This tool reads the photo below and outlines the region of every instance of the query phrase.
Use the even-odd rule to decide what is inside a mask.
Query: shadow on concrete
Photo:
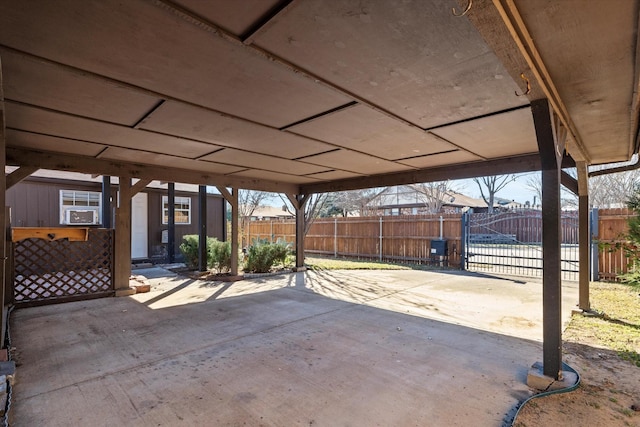
[[[409,292],[449,276],[419,273],[417,283],[383,283],[402,276],[396,273],[356,275],[309,272],[202,287],[191,279],[144,301],[131,298],[113,298],[18,310],[11,317],[12,330],[20,361],[20,381],[15,387],[14,425],[274,425],[487,425],[508,425],[518,403],[532,393],[524,384],[528,366],[540,357],[540,342],[482,330],[483,317],[477,319],[478,327],[454,325],[412,313],[418,308],[437,311],[436,302],[417,307]],[[169,303],[176,297],[177,304],[152,310],[153,303]]]

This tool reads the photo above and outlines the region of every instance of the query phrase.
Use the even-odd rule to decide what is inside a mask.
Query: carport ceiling
[[[290,192],[321,191],[531,170],[540,164],[529,101],[543,97],[551,98],[563,124],[570,129],[569,151],[573,158],[592,164],[629,160],[636,148],[638,80],[636,62],[638,3],[629,1],[476,0],[465,17],[455,17],[451,9],[464,9],[454,1],[245,0],[204,2],[196,0],[107,0],[13,1],[0,2],[0,53],[5,101],[7,158],[8,164]],[[527,79],[532,91],[524,95]]]

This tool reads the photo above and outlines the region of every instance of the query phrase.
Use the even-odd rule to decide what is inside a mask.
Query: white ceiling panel
[[[140,128],[173,135],[209,142],[223,146],[251,151],[291,159],[324,152],[335,148],[330,145],[261,125],[228,117],[205,109],[175,102],[166,102],[141,123]]]
[[[329,142],[339,146],[370,154],[390,160],[398,159],[455,149],[454,146],[415,127],[408,126],[403,122],[392,118],[365,105],[356,105],[286,129],[294,133]]]
[[[319,76],[379,106],[424,128],[445,124],[529,103],[526,98],[517,98],[514,93],[518,88],[498,59],[488,48],[468,19],[452,16],[451,5],[438,0],[415,1],[391,0],[364,3],[351,0],[324,0],[298,3],[256,37],[254,43],[305,69],[311,69]]]
[[[402,170],[412,170],[413,168],[389,161],[377,158],[367,155],[355,152],[351,152],[341,149],[309,157],[302,159],[306,162],[347,171],[360,174],[369,175],[377,172],[380,173],[394,172]]]
[[[163,154],[151,153],[128,149],[121,148],[109,147],[99,158],[115,160],[132,161],[144,164],[165,166],[191,170],[195,170],[218,174],[227,174],[244,170],[245,168],[234,166],[202,161],[180,158]]]
[[[10,129],[6,129],[7,146],[13,147],[26,148],[38,150],[63,153],[95,157],[107,147],[104,145],[70,139],[67,139],[21,131]]]
[[[273,126],[278,128],[344,104],[351,100],[279,65],[239,43],[234,43],[151,2],[110,0],[82,0],[82,7],[70,0],[37,2],[0,2],[0,28],[12,28],[20,31],[2,32],[2,43],[14,48],[106,76],[193,103]]]
[[[432,130],[433,133],[469,151],[485,158],[493,158],[532,153],[538,152],[537,143],[531,110],[527,107],[505,113],[461,123]]]
[[[251,29],[251,27],[271,10],[275,6],[283,1],[277,0],[235,0],[231,1],[225,0],[210,1],[196,0],[177,0],[174,2],[204,18],[212,23],[229,32],[239,37]]]
[[[2,60],[2,73],[5,80],[4,91],[5,99],[38,106],[44,106],[50,109],[124,125],[131,126],[138,121],[159,102],[158,98],[122,87],[106,80],[79,73],[75,73],[63,67],[4,49],[0,49]]]
[[[457,150],[455,151],[431,155],[423,156],[402,160],[401,163],[418,168],[427,168],[474,161],[478,161],[483,160],[477,156],[462,150]]]
[[[356,173],[339,170],[329,170],[331,171],[324,172],[308,175],[308,177],[321,180],[331,180],[351,178],[357,177],[362,175]]]
[[[203,160],[230,164],[247,168],[269,170],[275,172],[285,171],[290,174],[297,175],[304,175],[327,171],[327,167],[318,166],[306,163],[273,157],[260,154],[248,153],[233,149],[224,149],[200,158]]]
[[[158,153],[173,154],[179,151],[181,157],[198,157],[209,153],[221,147],[215,145],[138,130],[122,126],[99,122],[87,119],[7,102],[6,106],[7,126],[16,129],[29,131],[42,134],[129,148],[138,149]]]
[[[319,180],[307,177],[274,172],[254,169],[247,170],[231,174],[229,175],[242,177],[253,178],[270,181],[277,182],[284,182],[298,184],[306,184],[316,182]]]

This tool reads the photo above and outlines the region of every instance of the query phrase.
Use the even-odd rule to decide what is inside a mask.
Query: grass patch
[[[426,265],[418,264],[402,264],[386,262],[382,262],[369,260],[356,260],[316,257],[305,257],[305,265],[312,270],[412,270],[416,269],[425,270],[433,269],[435,267],[430,267]]]
[[[578,316],[573,317],[565,333],[566,339],[590,344],[614,350],[623,359],[630,361],[640,368],[640,298],[634,288],[622,284],[610,283],[592,283],[590,293],[592,309],[594,315]]]

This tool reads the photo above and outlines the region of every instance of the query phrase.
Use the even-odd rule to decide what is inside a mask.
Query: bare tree
[[[488,206],[488,213],[493,213],[495,197],[496,193],[505,188],[511,182],[515,181],[516,177],[515,175],[496,175],[492,176],[488,176],[477,178],[473,178],[473,180],[478,186],[480,190],[481,196]]]
[[[440,181],[416,184],[409,185],[416,192],[421,200],[425,205],[429,213],[438,213],[442,211],[442,207],[447,197],[448,193],[456,191],[455,185],[449,180],[444,181]]]
[[[357,213],[361,216],[365,216],[371,213],[371,211],[375,211],[375,200],[384,192],[386,188],[374,188],[339,192],[330,194],[328,202],[331,203],[334,208],[338,209],[342,212],[342,216],[346,217],[350,213]]]
[[[589,196],[591,206],[604,208],[617,206],[624,207],[631,194],[634,194],[634,185],[640,181],[640,170],[632,170],[628,171],[605,175],[596,176],[589,179]]]
[[[251,217],[257,208],[259,207],[269,199],[273,197],[273,193],[264,192],[253,190],[239,190],[238,197],[238,211],[240,226],[239,232],[242,237],[242,248],[249,242],[245,242],[245,231],[247,226],[251,220]]]
[[[318,218],[325,207],[328,199],[328,193],[323,193],[319,194],[311,194],[305,204],[304,209],[305,225],[304,234],[306,235],[316,218]],[[288,199],[281,194],[279,196],[284,203],[283,207],[292,215],[296,215],[295,210]]]
[[[528,176],[526,183],[527,188],[535,194],[532,206],[533,207],[542,203],[542,176],[541,172],[537,172]],[[576,195],[562,186],[560,186],[561,207],[564,209],[572,209],[578,207],[578,199]],[[565,169],[564,171],[576,179],[577,173],[575,167],[570,169]]]

